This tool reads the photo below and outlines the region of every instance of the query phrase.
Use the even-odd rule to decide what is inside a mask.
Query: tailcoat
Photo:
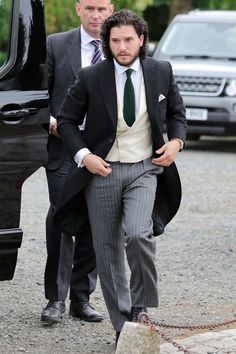
[[[105,159],[113,144],[116,137],[118,114],[114,61],[107,59],[95,65],[80,70],[76,82],[70,89],[62,105],[57,119],[59,132],[71,157],[75,155],[79,150],[86,147],[93,153]],[[153,144],[153,155],[165,142],[163,137],[164,129],[166,129],[168,140],[177,137],[185,141],[186,135],[186,125],[185,110],[182,99],[175,81],[170,63],[166,61],[157,61],[151,58],[141,60],[146,96],[147,110],[152,132]],[[83,195],[84,188],[92,178],[92,174],[84,167],[78,167],[74,163],[68,176],[53,219],[65,232],[78,233],[86,208],[86,204]],[[181,185],[179,175],[174,162],[169,167],[165,167],[163,174],[157,176],[158,180],[155,204],[153,211],[154,236],[163,233],[165,227],[177,212],[181,199]],[[85,114],[87,119],[83,135],[78,127],[83,121]]]

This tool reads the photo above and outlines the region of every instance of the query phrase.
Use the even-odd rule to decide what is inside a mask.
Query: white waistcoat
[[[116,162],[118,161],[124,163],[132,163],[139,162],[152,156],[153,152],[153,145],[151,133],[151,128],[148,116],[146,104],[145,86],[142,78],[141,90],[140,99],[140,106],[138,115],[133,125],[130,127],[127,125],[123,117],[123,113],[119,99],[117,94],[118,110],[118,118],[116,138],[112,147],[106,158],[107,161]]]

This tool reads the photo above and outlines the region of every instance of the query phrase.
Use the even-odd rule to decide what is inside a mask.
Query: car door
[[[17,257],[17,253],[21,243],[23,232],[19,227],[20,223],[21,193],[23,182],[47,160],[47,128],[49,120],[46,56],[46,40],[44,10],[44,4],[42,0],[0,0],[0,7],[0,280],[7,280],[13,278]]]

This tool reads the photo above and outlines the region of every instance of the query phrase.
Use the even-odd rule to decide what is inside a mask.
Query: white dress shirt
[[[92,42],[90,41],[97,40],[99,39],[93,37],[85,31],[82,25],[81,26],[81,53],[82,67],[85,67],[91,65],[92,58],[94,53],[94,45],[90,43]],[[101,48],[100,48],[101,50],[103,49]]]
[[[133,71],[131,77],[132,82],[134,87],[135,97],[135,106],[136,118],[137,116],[139,111],[140,103],[140,96],[142,77],[142,70],[140,60],[141,59],[137,58],[132,65],[128,68],[119,64],[118,63],[114,58],[115,72],[115,74],[116,86],[119,99],[121,104],[122,110],[123,112],[123,102],[124,88],[127,76],[126,74],[126,70],[129,69],[133,69]]]

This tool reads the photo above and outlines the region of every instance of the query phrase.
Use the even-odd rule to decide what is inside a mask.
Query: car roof
[[[236,11],[222,10],[210,10],[212,11],[206,10],[193,10],[188,13],[184,14],[180,14],[176,16],[175,15],[174,21],[177,22],[181,21],[182,22],[187,22],[191,21],[192,22],[196,21],[196,22],[200,21],[215,22],[236,21]]]

